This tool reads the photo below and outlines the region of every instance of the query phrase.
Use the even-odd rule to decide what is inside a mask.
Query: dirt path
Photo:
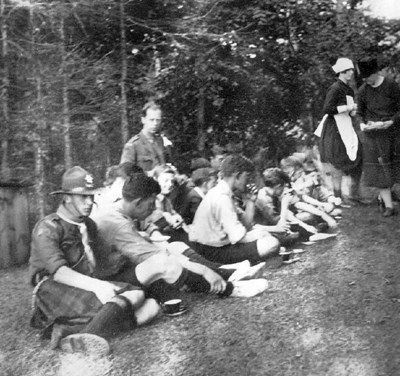
[[[190,311],[185,315],[173,318],[163,317],[153,324],[112,341],[113,355],[105,364],[97,363],[97,372],[84,371],[86,375],[115,375],[161,376],[171,375],[282,376],[296,375],[313,376],[400,376],[400,302],[399,249],[400,217],[382,219],[374,206],[345,210],[338,237],[306,247],[307,252],[301,256],[303,262],[281,267],[278,259],[272,261],[265,275],[279,284],[279,291],[250,299],[219,299],[202,295],[189,295]],[[70,366],[67,374],[63,358],[48,349],[47,341],[40,341],[36,332],[28,327],[30,291],[25,288],[26,268],[0,272],[0,310],[1,314],[0,327],[3,335],[0,339],[0,375],[82,375],[82,363],[76,363],[75,374]]]

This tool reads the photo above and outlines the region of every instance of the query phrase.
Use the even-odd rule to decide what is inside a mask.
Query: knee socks
[[[206,266],[219,274],[223,279],[228,280],[235,270],[227,269],[220,269],[220,266],[222,266],[222,264],[211,261],[205,258],[189,247],[188,249],[183,252],[183,256],[184,255],[189,258],[189,260],[203,265]]]
[[[84,329],[81,330],[81,333],[88,333],[97,335],[107,339],[123,331],[131,329],[137,325],[135,316],[130,304],[127,299],[121,296],[118,296],[112,301],[106,303]]]
[[[161,304],[171,299],[180,298],[181,294],[177,285],[179,280],[173,284],[169,284],[163,280],[158,280],[154,282],[146,288],[146,297],[154,298],[154,299]],[[179,281],[178,285],[182,285]]]
[[[184,281],[180,281],[185,285],[192,291],[194,292],[207,293],[210,291],[210,285],[203,276],[200,275],[192,272],[188,270],[186,270],[187,275]],[[232,283],[228,282],[226,288],[224,292],[219,295],[223,296],[228,296],[232,293],[233,287]]]

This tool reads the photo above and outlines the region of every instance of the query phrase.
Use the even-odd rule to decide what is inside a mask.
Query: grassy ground
[[[284,376],[288,375],[327,376],[387,376],[400,374],[400,276],[397,269],[400,263],[399,240],[400,231],[399,217],[381,218],[376,207],[357,207],[345,210],[338,237],[305,247],[307,252],[301,256],[301,262],[282,267],[278,259],[272,260],[265,274],[267,278],[278,282],[279,291],[250,299],[219,299],[203,295],[188,295],[191,310],[186,314],[176,318],[162,317],[152,324],[115,339],[112,343],[113,355],[108,358],[96,361],[63,355],[49,350],[47,341],[41,340],[37,332],[29,328],[30,289],[26,282],[27,267],[0,271],[0,375],[59,375],[137,375],[144,376],[175,375]]]

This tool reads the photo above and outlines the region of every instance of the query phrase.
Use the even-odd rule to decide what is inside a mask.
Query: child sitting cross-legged
[[[332,200],[330,200],[335,198],[321,185],[317,170],[307,174],[302,163],[298,158],[292,156],[282,160],[281,163],[282,170],[287,173],[290,179],[291,185],[299,199],[295,206],[298,211],[298,217],[308,223],[319,223],[322,228],[328,227],[334,230],[337,226],[337,221],[333,218],[341,215],[341,210],[337,208],[335,204],[340,204]]]
[[[299,169],[300,175],[298,179],[299,186],[302,186],[305,194],[326,205],[320,205],[327,213],[334,217],[337,216],[341,216],[341,209],[339,208],[342,204],[342,201],[340,197],[336,197],[331,189],[329,189],[323,174],[320,169],[317,168],[318,162],[308,153],[293,153],[292,156],[285,160],[281,160],[282,168],[285,172],[290,164],[290,158],[294,157],[302,163],[304,173],[301,173],[302,169]],[[296,159],[293,163],[297,164]]]
[[[301,215],[299,216],[297,206],[300,202],[300,198],[296,195],[295,191],[290,187],[290,178],[285,172],[278,168],[269,168],[264,171],[262,175],[265,187],[259,190],[256,204],[258,221],[263,221],[264,224],[281,224],[279,225],[289,224],[291,232],[300,232],[300,240],[308,240],[314,234],[320,232],[317,228],[303,220]],[[319,233],[320,237],[315,237],[315,241],[326,236]],[[283,234],[274,233],[280,240]],[[284,236],[282,240],[284,243]]]

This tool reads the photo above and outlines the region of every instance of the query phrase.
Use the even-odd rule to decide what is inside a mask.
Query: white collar
[[[198,187],[196,186],[195,188],[194,186],[194,190],[198,193],[201,198],[204,198],[205,196],[204,192]]]

